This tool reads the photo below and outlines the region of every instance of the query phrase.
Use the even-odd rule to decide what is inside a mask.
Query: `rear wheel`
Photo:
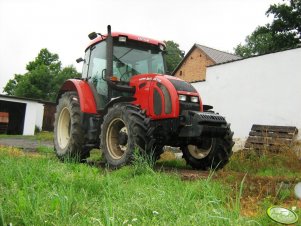
[[[88,152],[84,152],[82,148],[84,141],[84,135],[82,131],[80,122],[81,112],[79,104],[79,100],[76,92],[66,92],[61,97],[57,106],[55,115],[54,132],[54,148],[57,156],[62,160],[69,160],[80,161],[86,158],[89,154]]]
[[[218,169],[223,168],[225,164],[229,161],[229,159],[232,154],[232,148],[234,144],[232,137],[233,137],[233,133],[228,125],[228,130],[226,135],[222,138],[202,138],[202,142],[198,145],[188,145],[181,148],[183,153],[183,157],[189,165],[196,169],[200,169],[205,170],[212,168],[213,169]]]

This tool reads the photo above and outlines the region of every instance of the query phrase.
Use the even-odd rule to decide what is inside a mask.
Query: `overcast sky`
[[[272,18],[267,18],[265,13],[270,4],[282,2],[281,0],[160,0],[80,0],[0,0],[0,94],[8,80],[13,78],[15,74],[22,74],[26,72],[25,67],[28,62],[34,60],[41,48],[46,48],[50,51],[58,54],[64,66],[73,64],[81,72],[81,65],[76,65],[75,59],[84,55],[83,51],[89,42],[87,35],[92,31],[106,33],[106,27],[109,23],[114,31],[119,31],[136,34],[160,40],[172,40],[178,43],[181,49],[187,52],[195,43],[225,51],[232,52],[234,47],[241,42],[259,25],[263,25],[270,22]]]

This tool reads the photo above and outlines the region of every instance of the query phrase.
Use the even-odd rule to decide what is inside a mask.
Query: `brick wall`
[[[199,81],[206,80],[206,67],[210,65],[215,64],[214,63],[204,52],[197,48],[195,48],[191,53],[185,60],[181,66],[177,71],[175,74],[175,76],[189,82]]]

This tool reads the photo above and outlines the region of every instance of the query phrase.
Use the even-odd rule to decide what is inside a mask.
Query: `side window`
[[[103,80],[102,76],[104,68],[105,70],[106,68],[106,42],[102,42],[98,44],[91,48],[91,53],[89,62],[88,73],[89,81],[94,84],[95,87],[98,93],[106,98],[107,98],[108,94],[108,91],[107,82]]]
[[[86,78],[87,77],[88,69],[90,54],[90,49],[88,49],[85,54],[84,62],[82,70],[82,78]]]

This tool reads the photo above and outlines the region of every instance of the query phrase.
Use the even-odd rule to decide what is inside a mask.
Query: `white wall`
[[[42,104],[35,102],[27,102],[25,116],[24,127],[23,131],[23,135],[34,135],[35,126],[40,127],[38,128],[42,129],[43,118],[44,108],[43,104]]]
[[[0,100],[2,100],[11,102],[24,103],[26,104],[25,117],[24,122],[23,135],[34,135],[35,127],[36,126],[40,128],[41,130],[43,122],[44,106],[43,104],[34,101],[28,100],[16,99],[12,98],[0,97]]]
[[[231,123],[235,138],[243,138],[247,137],[252,125],[255,124],[281,125],[288,126],[295,126],[300,130],[299,139],[301,132],[301,48],[291,50],[275,53],[211,67],[207,67],[207,72],[206,81],[192,84],[200,93],[204,104],[214,105],[215,111],[226,117],[227,121]]]

